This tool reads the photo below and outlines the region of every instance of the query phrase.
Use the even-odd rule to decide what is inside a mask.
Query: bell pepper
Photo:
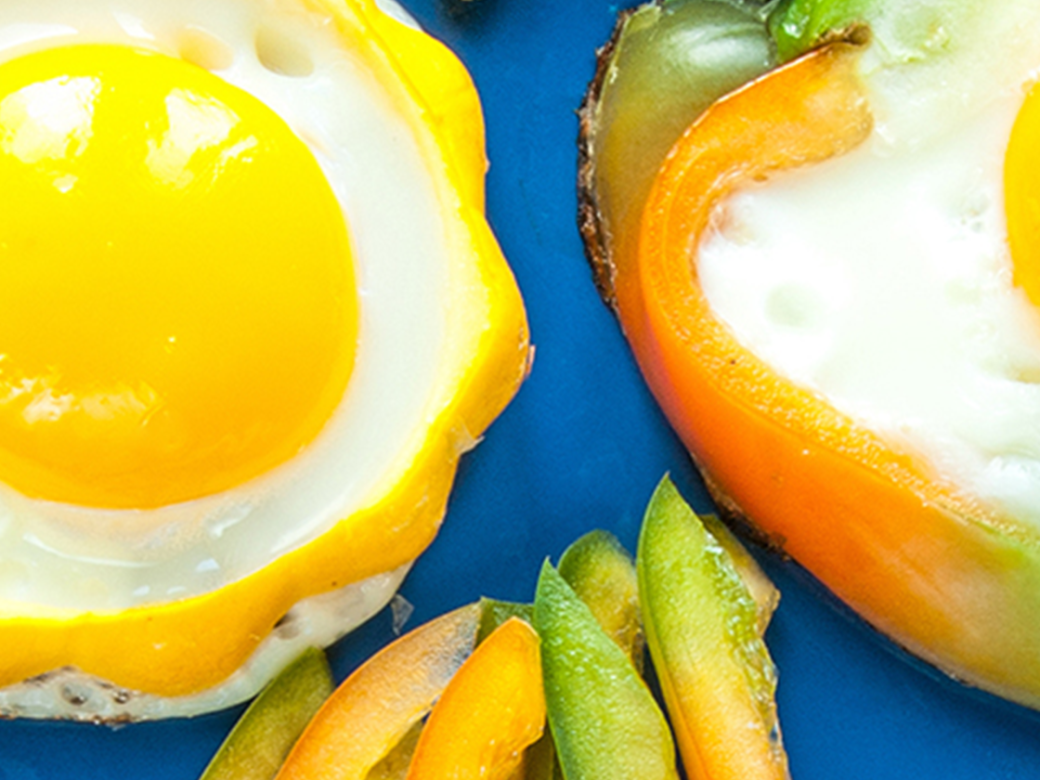
[[[545,707],[538,636],[527,622],[513,616],[484,640],[456,673],[433,709],[419,738],[408,774],[408,780],[482,778],[505,780],[520,766],[526,749],[542,736],[545,722]]]
[[[764,9],[742,0],[656,0],[621,13],[611,39],[598,54],[597,70],[579,112],[581,127],[579,142],[579,224],[600,291],[609,304],[615,307],[614,268],[635,256],[635,238],[642,207],[661,159],[690,122],[719,97],[776,66],[775,48],[767,28]]]
[[[366,774],[366,780],[403,780],[406,776],[420,736],[425,723],[421,720],[416,722],[395,746]]]
[[[592,613],[550,563],[545,562],[537,584],[534,608],[534,625],[542,640],[542,660],[548,718],[564,776],[570,780],[599,780],[603,778],[643,780],[679,780],[675,765],[675,749],[666,720],[645,684],[622,649],[604,631]]]
[[[644,642],[635,565],[631,556],[611,533],[603,530],[594,530],[577,539],[564,552],[559,561],[558,572],[581,600],[587,605],[602,628],[628,656],[637,670],[643,669]]]
[[[307,649],[266,686],[243,714],[204,771],[201,780],[269,780],[274,777],[298,737],[333,690],[332,676],[324,651],[313,647]]]
[[[716,514],[698,515],[698,519],[708,532],[724,550],[748,592],[754,600],[756,607],[756,621],[759,634],[764,634],[780,601],[780,592],[734,533]]]
[[[775,704],[776,672],[761,635],[758,606],[726,548],[710,533],[667,477],[656,490],[647,509],[640,536],[636,562],[648,644],[686,771],[690,780],[783,780],[789,777]]]
[[[277,776],[278,780],[349,780],[363,780],[432,708],[453,676],[473,650],[481,614],[480,605],[473,604],[448,613],[420,626],[389,645],[362,665],[341,684],[314,717],[293,748]]]
[[[711,309],[701,289],[691,255],[715,205],[728,194],[773,173],[829,158],[860,144],[872,129],[869,101],[856,75],[857,46],[839,42],[810,52],[718,101],[683,133],[658,172],[642,215],[635,262],[616,264],[614,286],[621,323],[653,392],[700,467],[721,508],[750,518],[775,545],[796,559],[879,630],[955,677],[1036,708],[1040,702],[1040,533],[935,480],[928,465],[894,448],[813,393],[788,381],[739,343]]]

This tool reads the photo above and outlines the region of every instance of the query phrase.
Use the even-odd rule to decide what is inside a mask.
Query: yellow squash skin
[[[468,450],[515,394],[527,371],[529,354],[526,315],[516,282],[484,217],[484,173],[483,121],[477,93],[464,67],[443,45],[383,14],[371,0],[302,0],[309,9],[328,16],[343,38],[396,92],[392,95],[414,129],[441,200],[451,247],[450,298],[444,302],[446,347],[428,403],[429,428],[418,432],[359,511],[344,518],[326,533],[241,580],[202,596],[114,613],[80,613],[42,608],[28,616],[23,605],[0,603],[0,687],[58,667],[73,666],[128,689],[166,696],[188,695],[217,685],[242,665],[285,612],[299,601],[399,567],[415,559],[437,535],[460,455]]]

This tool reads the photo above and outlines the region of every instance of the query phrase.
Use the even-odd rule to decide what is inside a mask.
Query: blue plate
[[[599,0],[405,0],[424,26],[454,49],[470,69],[484,101],[491,166],[488,177],[488,215],[525,294],[536,352],[533,374],[480,446],[464,459],[443,531],[409,576],[401,593],[416,607],[408,627],[483,595],[516,600],[530,600],[538,568],[546,555],[555,559],[576,536],[595,527],[610,528],[632,550],[643,509],[657,481],[668,471],[697,509],[711,508],[691,463],[649,396],[615,322],[595,293],[575,225],[576,110],[593,71],[595,49],[608,38],[618,6]],[[957,685],[907,657],[848,614],[798,568],[762,553],[760,560],[784,594],[767,638],[779,671],[778,704],[793,777],[799,780],[877,780],[881,778],[1000,780],[1040,777],[1040,715]],[[0,722],[0,780],[197,777],[243,708],[197,718],[114,728],[64,723]],[[339,678],[394,635],[386,610],[329,652]]]

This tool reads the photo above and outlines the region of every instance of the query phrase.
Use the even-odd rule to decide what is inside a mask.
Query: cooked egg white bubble
[[[895,449],[923,454],[940,475],[1000,511],[1040,527],[1040,316],[1021,289],[1014,287],[1004,218],[1003,158],[1015,117],[1040,70],[1038,11],[1023,4],[1015,16],[994,11],[988,17],[1007,15],[1008,28],[991,38],[984,29],[963,31],[991,45],[951,45],[952,53],[905,59],[883,40],[871,46],[860,63],[877,125],[867,142],[844,156],[810,167],[777,175],[766,185],[739,193],[722,205],[696,259],[703,288],[713,308],[740,341],[790,379],[825,396],[837,408],[885,437]],[[936,48],[952,43],[936,24]]]
[[[345,50],[325,17],[277,0],[105,0],[7,0],[0,12],[0,62],[50,47],[84,43],[127,44],[190,60],[256,97],[279,114],[312,151],[343,209],[353,251],[359,309],[358,346],[344,398],[311,444],[271,471],[215,494],[152,509],[81,508],[27,497],[0,485],[0,604],[17,609],[19,604],[98,612],[119,610],[201,594],[245,576],[328,529],[352,507],[363,506],[384,470],[429,415],[423,390],[433,381],[441,346],[443,313],[438,292],[446,288],[447,264],[436,196],[411,130],[395,113],[372,75]],[[111,685],[65,669],[0,691],[0,715],[158,718],[212,709],[243,700],[305,644],[325,645],[387,604],[408,567],[299,604],[239,672],[221,686],[191,697],[169,699],[113,690]]]

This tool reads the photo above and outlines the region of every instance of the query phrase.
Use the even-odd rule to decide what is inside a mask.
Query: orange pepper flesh
[[[514,617],[505,622],[483,641],[455,675],[431,713],[421,735],[407,776],[408,780],[482,778],[492,780],[510,777],[523,759],[524,751],[543,734],[546,714],[538,636],[528,623]]]
[[[857,612],[897,642],[955,676],[1031,706],[1040,706],[1040,575],[1040,540],[1036,533],[990,513],[938,482],[912,455],[900,453],[814,395],[784,379],[738,343],[712,311],[699,286],[692,254],[715,206],[727,194],[769,174],[833,157],[863,142],[871,130],[870,107],[855,75],[855,49],[845,44],[824,48],[773,72],[719,102],[690,127],[661,167],[644,211],[635,254],[617,257],[615,286],[621,322],[651,389],[713,487]]]
[[[320,778],[324,780],[363,780],[371,769],[401,740],[412,726],[425,716],[473,649],[480,617],[480,607],[475,604],[448,613],[421,626],[389,645],[356,670],[332,695],[314,717],[293,748],[277,776],[277,780],[297,780]]]

